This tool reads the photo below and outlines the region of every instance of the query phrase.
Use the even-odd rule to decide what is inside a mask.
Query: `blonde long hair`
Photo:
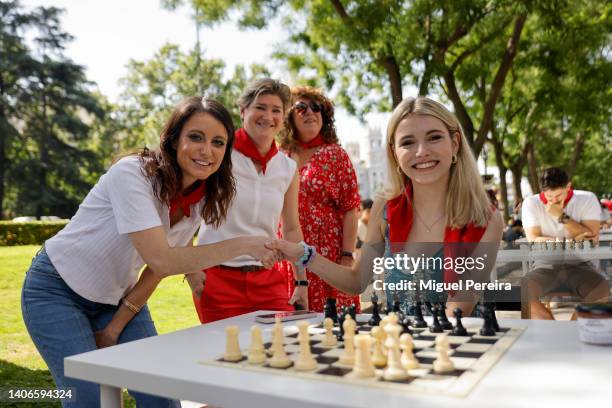
[[[448,191],[445,204],[446,218],[446,225],[455,228],[461,228],[469,224],[482,227],[486,226],[492,213],[492,209],[477,167],[476,161],[467,142],[463,131],[456,117],[441,104],[426,97],[410,97],[405,99],[394,109],[387,128],[386,147],[389,170],[389,187],[383,195],[387,200],[396,197],[402,193],[408,178],[404,172],[398,172],[399,165],[394,151],[395,133],[400,122],[411,114],[419,114],[432,116],[442,121],[452,136],[456,131],[460,137],[456,163],[451,165],[449,179]]]

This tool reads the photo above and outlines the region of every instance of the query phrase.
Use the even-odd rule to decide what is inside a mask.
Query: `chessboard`
[[[283,342],[285,351],[292,364],[285,368],[274,368],[269,365],[269,359],[272,355],[270,342],[264,344],[267,361],[261,364],[250,364],[247,359],[248,348],[240,348],[242,355],[237,361],[231,362],[224,359],[221,351],[215,360],[201,361],[201,364],[264,373],[297,377],[306,380],[331,381],[362,386],[373,387],[409,393],[425,393],[431,395],[466,397],[487,374],[524,331],[524,327],[500,328],[494,335],[484,336],[479,334],[481,325],[465,323],[467,334],[463,336],[452,335],[451,330],[446,330],[442,333],[432,333],[429,328],[412,328],[413,352],[420,366],[407,371],[408,377],[401,380],[384,380],[383,369],[376,369],[373,378],[358,378],[352,375],[353,366],[340,363],[340,357],[344,349],[344,342],[340,341],[333,347],[322,346],[326,331],[322,323],[308,325],[308,330],[311,354],[316,361],[316,369],[309,371],[298,371],[293,367],[300,351],[298,328],[294,325],[283,327]],[[448,355],[455,367],[452,371],[441,374],[433,371],[433,364],[438,354],[435,339],[440,334],[445,334],[448,341]],[[358,334],[369,334],[372,328],[367,321],[368,316],[357,315],[356,324]],[[332,330],[336,336],[340,330],[336,324]]]

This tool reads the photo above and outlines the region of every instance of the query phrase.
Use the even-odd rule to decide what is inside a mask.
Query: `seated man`
[[[553,241],[566,239],[598,241],[600,217],[600,206],[595,195],[587,191],[573,190],[567,172],[558,168],[549,168],[544,170],[540,178],[541,193],[525,199],[522,206],[522,222],[529,242]],[[536,260],[527,277],[529,300],[532,319],[554,319],[553,315],[537,298],[561,287],[568,287],[573,294],[586,302],[606,302],[609,294],[608,284],[604,278],[597,273],[590,262],[572,261],[564,261],[559,264]]]

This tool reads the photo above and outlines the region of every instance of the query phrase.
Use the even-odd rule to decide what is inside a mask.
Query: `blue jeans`
[[[64,372],[64,358],[97,349],[93,332],[103,329],[111,320],[118,306],[89,301],[76,293],[64,282],[49,259],[43,247],[35,257],[26,275],[22,293],[22,312],[25,324],[30,335],[39,352],[45,361],[54,379],[56,387],[61,388],[71,387],[76,389],[76,397],[74,402],[66,402],[62,406],[71,408],[82,407],[100,407],[100,388],[98,384],[65,377]],[[157,335],[156,330],[146,304],[141,310],[128,324],[118,339],[118,344]],[[137,407],[180,407],[180,402],[137,392],[129,392],[136,400]]]

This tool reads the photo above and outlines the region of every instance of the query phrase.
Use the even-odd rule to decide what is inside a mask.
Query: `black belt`
[[[253,272],[260,271],[268,269],[266,267],[258,265],[251,265],[237,266],[239,267],[224,265],[220,265],[220,267],[226,269],[235,271],[246,272]]]

